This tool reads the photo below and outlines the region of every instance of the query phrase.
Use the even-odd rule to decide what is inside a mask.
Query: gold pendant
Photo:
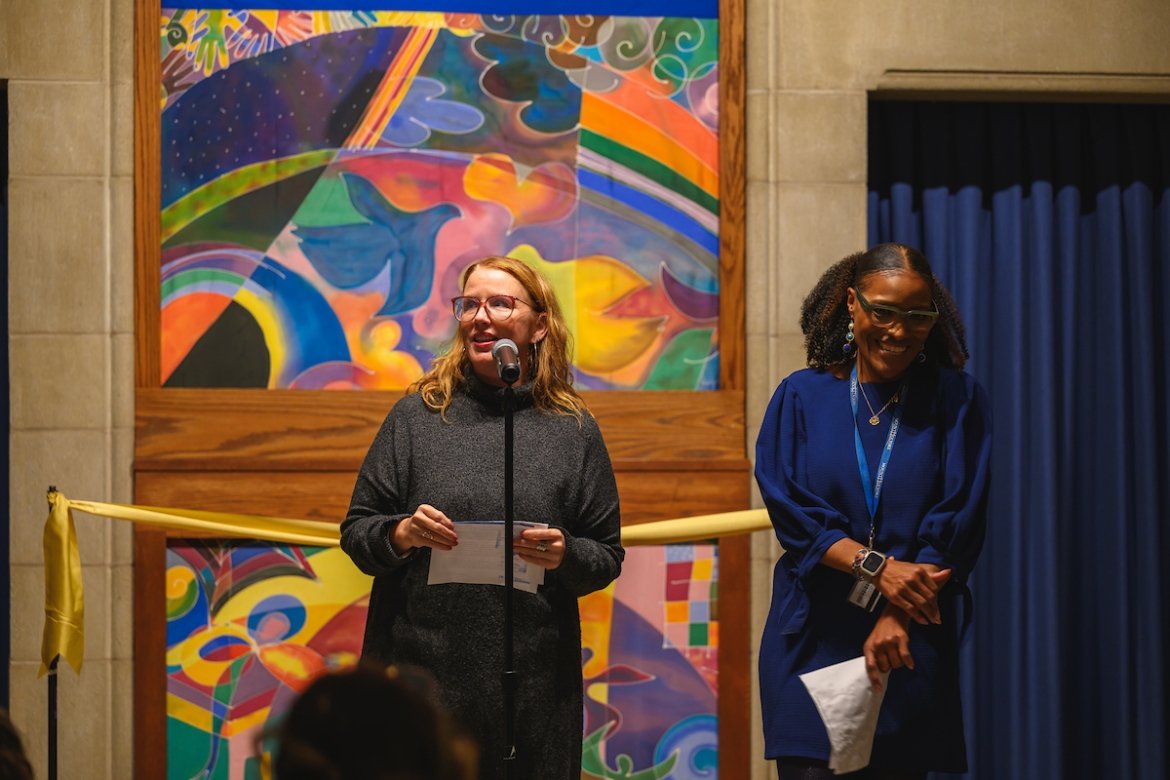
[[[879,425],[880,421],[879,416],[875,415],[870,417],[868,421],[871,426],[875,426]]]

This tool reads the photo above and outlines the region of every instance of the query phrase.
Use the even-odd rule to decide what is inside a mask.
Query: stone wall
[[[129,501],[131,497],[130,465],[133,435],[132,69],[133,55],[131,0],[82,0],[70,3],[6,0],[0,8],[0,77],[8,81],[10,134],[9,331],[11,408],[9,498],[11,589],[10,711],[23,734],[38,777],[46,776],[47,684],[38,674],[44,599],[41,536],[47,509],[44,493],[50,484],[81,499]],[[120,778],[131,777],[131,605],[132,551],[130,529],[97,518],[77,517],[86,592],[86,657],[81,676],[63,665],[60,680],[59,777]]]
[[[132,0],[76,0],[68,4],[7,0],[0,8],[0,78],[9,81],[10,147],[9,323],[11,415],[10,513],[12,588],[11,712],[22,731],[39,776],[46,774],[46,681],[37,678],[43,599],[41,536],[48,484],[81,499],[129,501],[133,428],[133,130],[132,126],[133,10]],[[1000,97],[1006,95],[1165,98],[1170,91],[1170,49],[1163,38],[1170,27],[1170,5],[1158,0],[1064,0],[747,0],[748,120],[747,310],[749,451],[769,395],[781,377],[804,364],[796,313],[803,296],[827,264],[862,247],[865,239],[866,114],[869,92]],[[61,671],[60,777],[127,778],[132,773],[131,548],[129,529],[114,522],[80,516],[78,521],[87,597],[85,674]],[[767,605],[776,544],[761,533],[753,544],[753,637],[758,637]],[[774,777],[773,770],[757,757],[752,778]],[[753,752],[761,753],[758,721]]]

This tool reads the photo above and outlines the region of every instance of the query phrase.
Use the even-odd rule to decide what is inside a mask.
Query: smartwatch
[[[872,581],[882,570],[886,564],[887,560],[887,556],[879,552],[869,549],[861,559],[858,565],[858,570],[859,578],[868,581]]]

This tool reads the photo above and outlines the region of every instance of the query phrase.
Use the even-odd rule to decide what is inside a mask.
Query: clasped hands
[[[867,674],[875,691],[881,691],[881,674],[904,666],[913,670],[914,661],[909,649],[909,622],[913,620],[923,625],[942,623],[936,595],[951,575],[951,569],[939,570],[936,566],[898,561],[891,556],[873,582],[888,602],[863,646]]]
[[[398,555],[405,555],[411,548],[428,547],[436,550],[449,551],[458,545],[458,534],[454,523],[440,510],[428,504],[420,504],[413,514],[395,524],[392,529],[390,539],[393,548]],[[565,536],[559,528],[525,528],[514,542],[514,552],[522,561],[550,570],[558,568],[563,561],[565,550]]]

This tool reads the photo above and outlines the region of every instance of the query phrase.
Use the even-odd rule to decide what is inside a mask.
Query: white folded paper
[[[505,528],[503,521],[469,521],[455,524],[459,542],[451,551],[432,550],[428,580],[429,585],[450,583],[487,584],[504,585]],[[545,568],[531,565],[514,555],[513,560],[513,588],[535,593],[544,580]],[[526,528],[548,528],[545,523],[513,522],[513,530],[516,537]]]
[[[825,724],[831,747],[828,768],[836,774],[860,770],[869,764],[879,711],[888,682],[888,673],[883,674],[881,692],[874,692],[866,672],[864,656],[799,675]]]

